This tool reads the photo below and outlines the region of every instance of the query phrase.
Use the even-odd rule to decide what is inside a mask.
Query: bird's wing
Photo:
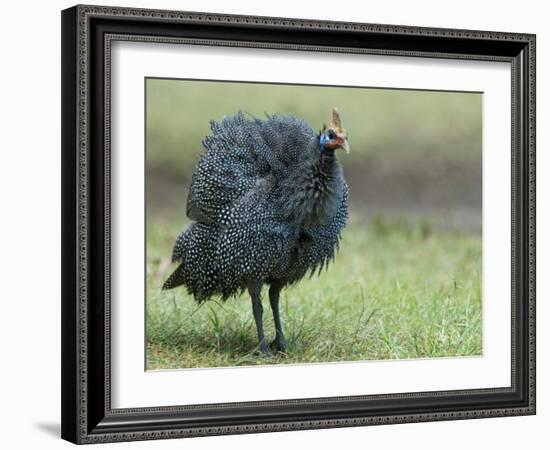
[[[222,226],[227,220],[227,215],[234,205],[238,204],[251,190],[265,188],[261,181],[268,178],[275,183],[288,177],[289,170],[294,170],[311,157],[310,152],[310,144],[316,135],[305,122],[292,117],[282,116],[271,116],[265,121],[248,119],[244,114],[240,113],[234,116],[226,117],[220,122],[211,122],[212,133],[203,140],[204,151],[195,170],[187,201],[187,215],[192,220],[204,223],[218,223]]]
[[[254,123],[248,120],[242,114],[231,117],[226,117],[220,123],[211,122],[212,134],[206,137],[203,141],[204,150],[194,173],[187,200],[187,215],[190,219],[198,222],[220,224],[224,222],[224,216],[233,203],[248,192],[255,184],[259,168],[254,157]]]
[[[289,226],[278,217],[267,193],[253,189],[236,204],[235,204],[229,215],[229,219],[224,228],[220,232],[218,240],[218,258],[221,263],[219,268],[228,278],[237,280],[245,278],[263,279],[273,272],[281,262],[288,258],[288,253],[292,247],[289,237]]]
[[[348,198],[349,194],[348,187],[344,180],[342,195],[338,209],[332,218],[323,224],[307,226],[304,230],[310,238],[310,245],[303,247],[306,253],[305,258],[308,262],[309,268],[312,274],[317,270],[321,271],[335,257],[335,253],[338,249],[342,231],[346,225],[348,217]]]

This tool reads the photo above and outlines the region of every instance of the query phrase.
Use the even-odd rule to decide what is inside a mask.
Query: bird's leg
[[[269,356],[269,352],[268,347],[266,343],[263,326],[263,307],[261,301],[261,292],[262,282],[254,282],[249,284],[248,289],[250,295],[252,300],[253,313],[255,321],[261,350],[264,356]]]
[[[275,340],[270,344],[275,347],[279,351],[285,353],[286,351],[286,341],[283,332],[280,318],[279,307],[279,297],[280,291],[282,286],[278,284],[271,284],[269,291],[269,297],[274,319],[276,334]]]

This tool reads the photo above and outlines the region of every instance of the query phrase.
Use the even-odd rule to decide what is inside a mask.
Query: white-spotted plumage
[[[226,298],[243,290],[253,282],[276,284],[282,286],[299,281],[308,272],[314,273],[321,270],[334,258],[342,230],[346,225],[348,192],[341,168],[333,151],[322,151],[319,146],[319,136],[303,121],[290,116],[274,115],[265,120],[251,119],[241,113],[210,124],[212,133],[203,140],[204,150],[193,176],[187,203],[187,216],[194,222],[178,236],[174,245],[172,259],[180,264],[162,287],[167,290],[183,284],[199,303],[213,296]]]

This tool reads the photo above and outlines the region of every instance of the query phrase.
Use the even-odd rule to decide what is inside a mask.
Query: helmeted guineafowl
[[[249,118],[242,113],[211,123],[212,133],[203,140],[204,151],[193,175],[187,202],[187,216],[193,223],[177,236],[171,259],[180,264],[163,285],[164,290],[184,285],[199,303],[217,295],[224,299],[248,289],[250,295],[261,349],[264,354],[270,354],[263,332],[261,293],[263,284],[269,284],[269,297],[275,321],[276,337],[273,344],[278,351],[286,352],[286,345],[279,314],[279,293],[284,286],[297,282],[308,273],[320,272],[334,257],[347,217],[348,189],[334,151],[340,148],[349,151],[346,131],[343,127],[337,110],[333,109],[331,123],[316,134],[305,121],[290,116],[274,115],[262,120]]]

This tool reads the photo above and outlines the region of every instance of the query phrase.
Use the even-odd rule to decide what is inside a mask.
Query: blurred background
[[[156,369],[383,359],[395,359],[481,355],[482,349],[481,257],[482,143],[482,95],[471,93],[176,80],[148,79],[146,85],[147,302],[147,368]],[[349,218],[336,259],[319,277],[307,278],[281,292],[281,313],[290,354],[266,359],[256,357],[257,338],[248,295],[222,303],[216,300],[198,306],[183,288],[162,292],[161,285],[175,267],[170,260],[173,243],[178,233],[189,224],[186,214],[186,201],[191,178],[202,150],[201,140],[210,133],[210,122],[243,111],[261,119],[266,114],[289,114],[305,119],[315,131],[329,122],[332,107],[338,106],[352,151],[338,154],[350,190]],[[269,341],[275,332],[268,312],[263,320]]]
[[[339,156],[350,188],[351,210],[355,217],[386,217],[420,220],[427,219],[437,227],[475,230],[481,227],[481,197],[482,95],[477,93],[433,92],[426,91],[308,86],[149,79],[147,85],[147,199],[149,217],[152,221],[173,213],[179,215],[184,208],[190,179],[202,149],[201,141],[209,132],[209,122],[242,110],[256,117],[277,113],[289,114],[306,119],[314,131],[329,122],[331,107],[338,107],[349,136],[351,154]]]

